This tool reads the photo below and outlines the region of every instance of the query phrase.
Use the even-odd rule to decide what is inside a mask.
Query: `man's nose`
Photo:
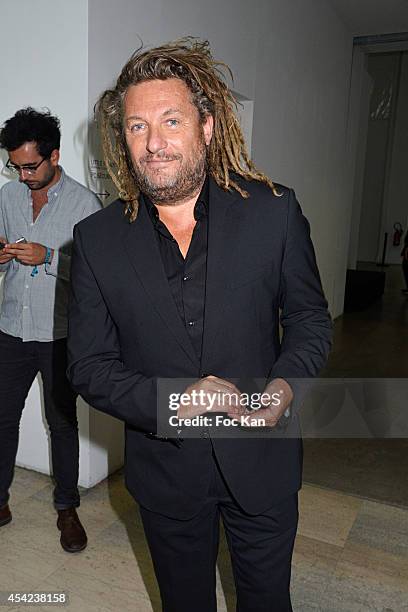
[[[26,168],[22,167],[18,169],[19,176],[19,180],[22,181],[24,181],[28,176],[29,178],[30,174],[27,170]]]
[[[157,153],[167,147],[167,141],[164,136],[160,127],[150,126],[148,132],[146,145],[146,149],[153,154]]]

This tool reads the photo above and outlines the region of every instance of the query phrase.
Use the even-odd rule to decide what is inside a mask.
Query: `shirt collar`
[[[209,194],[209,180],[207,175],[204,183],[195,205],[194,208],[194,217],[196,221],[197,221],[203,218],[208,214]],[[159,213],[157,208],[145,194],[143,194],[143,199],[147,208],[150,217],[155,225],[160,221],[159,217]]]
[[[65,178],[65,173],[62,167],[60,166],[59,166],[61,173],[59,180],[48,189],[47,194],[49,200],[50,202],[50,198],[54,198],[59,195],[60,192],[62,188]]]

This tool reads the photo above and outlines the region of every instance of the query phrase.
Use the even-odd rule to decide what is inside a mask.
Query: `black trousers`
[[[292,555],[298,520],[297,493],[262,514],[254,516],[246,514],[233,499],[214,459],[214,473],[206,504],[200,513],[190,520],[178,520],[160,515],[141,507],[140,511],[160,590],[164,612],[216,612],[216,563],[219,539],[219,519],[221,514],[230,552],[237,595],[237,612],[288,612],[292,610],[289,591]]]
[[[38,372],[42,375],[45,413],[50,433],[53,474],[55,480],[54,501],[56,509],[61,509],[80,506],[78,489],[79,453],[78,430],[76,414],[76,393],[72,390],[66,377],[66,339],[49,342],[26,342],[0,331],[0,508],[8,503],[9,489],[12,482],[18,445],[20,419],[29,390]]]

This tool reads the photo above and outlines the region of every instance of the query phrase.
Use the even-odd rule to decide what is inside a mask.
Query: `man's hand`
[[[182,405],[178,408],[177,415],[179,419],[192,418],[195,416],[211,412],[223,412],[228,413],[231,409],[239,406],[240,392],[234,384],[226,380],[211,375],[197,381],[197,382],[189,386],[183,393],[190,395],[191,401],[186,405]]]
[[[277,378],[267,385],[263,393],[262,405],[265,406],[257,410],[248,411],[244,406],[238,406],[228,411],[228,415],[233,418],[240,420],[240,417],[250,415],[260,422],[264,421],[264,427],[275,427],[281,417],[290,404],[293,399],[293,393],[289,384],[283,379]]]
[[[11,258],[15,257],[20,263],[33,266],[43,264],[45,260],[47,251],[46,247],[38,243],[28,242],[26,243],[16,243],[6,244],[3,250],[5,255],[11,255]]]
[[[0,250],[0,264],[3,264],[7,263],[12,260],[14,256],[6,253],[4,248]],[[1,236],[0,237],[0,243],[2,243],[6,245],[7,242],[5,238]]]

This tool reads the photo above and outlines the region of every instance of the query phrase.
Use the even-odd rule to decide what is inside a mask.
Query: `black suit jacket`
[[[124,215],[123,203],[119,200],[76,225],[72,263],[72,291],[69,320],[69,376],[74,387],[93,407],[123,420],[126,425],[126,483],[133,496],[145,507],[169,516],[189,518],[199,511],[207,494],[212,468],[212,444],[225,478],[237,500],[248,513],[257,514],[298,490],[301,484],[301,440],[257,437],[185,439],[179,446],[147,434],[156,432],[156,378],[196,378],[209,374],[229,379],[265,378],[299,378],[315,376],[324,364],[330,347],[331,323],[321,286],[307,221],[302,214],[293,191],[279,186],[281,197],[274,196],[270,189],[256,181],[240,183],[250,194],[249,199],[222,190],[210,178],[207,276],[202,360],[200,365],[171,295],[151,221],[142,202],[136,220],[132,225]],[[279,315],[284,337],[279,340]]]

